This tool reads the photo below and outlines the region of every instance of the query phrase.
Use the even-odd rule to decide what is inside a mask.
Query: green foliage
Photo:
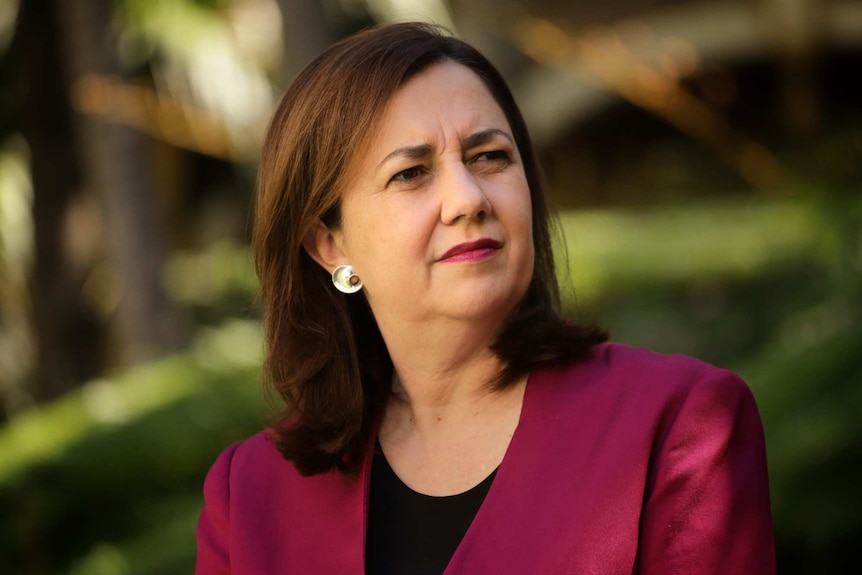
[[[120,53],[132,59],[149,57],[151,51],[162,50],[172,58],[181,61],[192,58],[195,52],[202,50],[216,42],[225,42],[224,36],[229,34],[226,23],[218,10],[223,3],[214,1],[180,0],[118,0],[116,14],[127,35]]]
[[[581,298],[593,299],[610,297],[651,286],[693,282],[711,278],[749,278],[762,274],[766,268],[815,257],[829,223],[808,201],[769,201],[764,199],[661,208],[651,210],[567,212],[561,215],[561,222],[566,232],[566,248],[571,279]]]
[[[200,492],[204,474],[222,448],[261,429],[264,412],[258,382],[261,340],[257,325],[235,321],[202,334],[191,351],[129,372],[109,381],[96,382],[46,408],[15,419],[0,433],[1,454],[0,499],[4,520],[0,526],[0,564],[16,573],[159,573],[188,572],[194,556],[193,528],[202,503]]]
[[[862,402],[862,332],[859,310],[839,305],[830,309],[814,310],[813,317],[803,318],[739,370],[750,382],[756,382],[756,391],[764,422],[769,453],[773,508],[780,560],[796,572],[820,572],[837,573],[858,562],[858,542],[862,534],[862,524],[858,512],[862,500],[856,488],[862,481],[862,422],[858,414]],[[833,314],[839,314],[843,318],[835,322]]]

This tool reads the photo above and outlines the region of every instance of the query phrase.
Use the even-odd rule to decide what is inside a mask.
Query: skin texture
[[[387,105],[365,152],[359,157],[343,195],[341,228],[329,230],[321,223],[305,242],[306,250],[328,271],[348,262],[358,274],[395,366],[395,400],[386,408],[380,432],[381,443],[395,471],[412,488],[434,495],[457,493],[477,484],[500,463],[519,417],[524,381],[501,393],[490,393],[488,384],[500,370],[499,359],[488,349],[530,284],[534,261],[529,188],[507,119],[479,78],[470,69],[450,61],[437,64],[407,82]],[[484,239],[489,243],[448,258],[453,248]]]

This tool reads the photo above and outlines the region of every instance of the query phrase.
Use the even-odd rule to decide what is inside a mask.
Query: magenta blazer
[[[769,575],[776,572],[763,433],[755,402],[746,384],[732,373],[684,356],[668,356],[615,344],[601,344],[591,360],[558,369],[539,369],[530,374],[518,426],[486,498],[446,569],[445,575],[565,575]],[[345,478],[335,471],[304,478],[274,448],[265,432],[225,449],[212,467],[204,484],[205,505],[198,526],[197,575],[363,575],[371,456],[366,457],[357,478]]]

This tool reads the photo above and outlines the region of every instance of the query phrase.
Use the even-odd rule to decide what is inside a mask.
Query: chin
[[[526,290],[512,289],[501,290],[489,289],[477,289],[468,294],[453,294],[449,302],[449,311],[452,316],[474,321],[491,320],[497,320],[502,321],[510,315],[523,297]]]

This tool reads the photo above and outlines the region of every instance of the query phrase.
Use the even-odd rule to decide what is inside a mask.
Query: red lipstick
[[[488,258],[502,248],[502,243],[496,240],[484,238],[473,242],[468,242],[456,245],[442,255],[439,261],[454,262],[460,262],[479,261]]]

